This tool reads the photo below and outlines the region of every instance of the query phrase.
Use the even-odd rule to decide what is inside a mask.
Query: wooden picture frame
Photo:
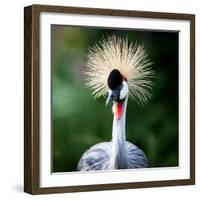
[[[87,8],[39,5],[33,5],[24,8],[24,191],[31,194],[42,194],[53,193],[72,192],[93,191],[104,190],[123,189],[166,186],[187,185],[195,184],[195,16],[191,14],[165,13],[158,12],[115,10],[107,9]],[[135,182],[102,184],[77,185],[41,187],[40,182],[41,175],[40,166],[40,161],[41,157],[40,152],[40,128],[41,124],[40,117],[40,111],[41,107],[40,100],[40,61],[41,57],[40,52],[40,48],[41,36],[40,38],[41,21],[40,17],[41,13],[48,13],[69,14],[88,15],[92,17],[95,16],[101,16],[133,18],[150,19],[161,19],[179,21],[185,21],[189,23],[189,47],[190,83],[189,82],[190,88],[190,110],[189,117],[190,121],[189,146],[190,146],[189,153],[189,177],[172,180],[164,180]]]

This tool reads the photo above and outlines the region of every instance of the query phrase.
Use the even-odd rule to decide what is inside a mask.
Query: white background
[[[178,198],[179,199],[199,199],[200,195],[200,136],[199,138],[200,125],[196,126],[196,150],[197,154],[196,158],[197,162],[196,169],[197,167],[196,186],[184,186],[142,189],[138,189],[111,191],[93,192],[66,194],[61,194],[33,196],[23,193],[23,107],[23,7],[34,3],[64,5],[94,7],[140,10],[194,13],[196,14],[196,54],[200,56],[200,4],[199,0],[175,0],[171,1],[167,0],[125,0],[121,1],[111,0],[64,0],[17,1],[17,0],[1,2],[0,11],[0,20],[1,24],[0,35],[0,85],[0,132],[1,136],[0,143],[0,199],[18,199],[22,200],[27,199],[68,199],[72,200],[85,199],[89,200],[94,199],[140,199],[160,199],[165,200]],[[200,57],[196,56],[196,82],[197,87],[196,91],[200,91],[200,73],[199,69],[200,63]],[[196,122],[200,121],[200,109],[199,104],[196,104]],[[196,93],[196,102],[200,102],[200,93]]]

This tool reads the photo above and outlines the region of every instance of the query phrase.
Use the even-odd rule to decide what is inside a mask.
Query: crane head
[[[108,95],[106,102],[106,105],[110,103],[113,103],[113,111],[116,118],[116,119],[120,119],[122,115],[123,111],[123,105],[124,101],[128,95],[128,86],[126,78],[121,74],[119,70],[115,69],[113,69],[110,73],[108,77],[107,82],[109,88]]]

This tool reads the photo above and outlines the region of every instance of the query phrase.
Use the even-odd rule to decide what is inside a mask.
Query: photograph
[[[52,172],[66,172],[124,170],[129,169],[144,168],[179,167],[178,140],[178,120],[179,116],[178,103],[178,85],[179,79],[178,56],[179,52],[178,45],[178,32],[111,28],[57,25],[51,24],[51,102],[52,110],[51,114],[52,154]]]

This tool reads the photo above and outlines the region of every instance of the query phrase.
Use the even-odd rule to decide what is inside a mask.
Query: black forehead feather
[[[120,72],[118,71],[120,70],[114,69],[110,72],[108,79],[107,80],[108,87],[112,90],[116,89],[116,88],[122,84],[123,78]]]

